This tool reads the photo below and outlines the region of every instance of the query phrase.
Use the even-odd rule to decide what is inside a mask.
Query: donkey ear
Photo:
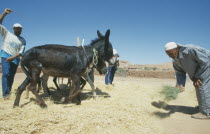
[[[113,56],[113,52],[111,43],[109,42],[110,30],[108,29],[105,35],[105,46],[104,51],[105,49],[105,55],[106,61],[110,62],[109,61],[109,59]]]
[[[101,31],[97,30],[97,34],[99,38],[103,38],[104,36],[99,32]]]
[[[105,37],[108,38],[109,38],[110,34],[110,30],[109,28],[106,32]]]

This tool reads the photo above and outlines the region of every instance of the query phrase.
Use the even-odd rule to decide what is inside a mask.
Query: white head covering
[[[114,48],[113,51],[113,55],[117,54],[117,52]]]
[[[166,44],[165,47],[165,51],[170,50],[176,48],[177,48],[177,44],[174,42],[170,42]]]
[[[113,50],[113,54],[114,56],[118,56],[119,58],[119,56],[118,52],[114,49]]]
[[[15,27],[21,27],[22,29],[22,25],[18,23],[16,23],[13,25],[13,29]]]

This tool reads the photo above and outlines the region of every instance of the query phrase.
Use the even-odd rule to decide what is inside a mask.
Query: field
[[[31,92],[29,100],[24,98],[26,92],[24,92],[20,101],[20,107],[13,109],[13,105],[15,96],[15,92],[17,88],[26,76],[22,73],[17,73],[15,79],[10,100],[6,100],[0,99],[0,134],[62,134],[66,133],[75,134],[152,134],[209,134],[210,132],[209,126],[210,120],[199,120],[193,119],[189,116],[196,112],[197,100],[196,102],[195,92],[191,82],[189,81],[184,92],[178,94],[178,98],[175,100],[167,102],[163,98],[160,93],[164,85],[168,85],[175,86],[175,79],[148,78],[130,77],[115,77],[114,84],[113,86],[104,86],[104,76],[95,75],[95,84],[97,88],[97,92],[98,96],[96,100],[92,99],[91,94],[90,86],[87,84],[84,89],[82,95],[82,105],[68,104],[61,104],[59,101],[62,96],[68,96],[67,90],[58,91],[52,88],[51,88],[52,96],[44,99],[49,108],[44,109],[40,108],[36,103],[34,95]],[[159,103],[159,101],[163,101],[169,107],[166,109],[160,109],[150,104],[153,103]],[[54,87],[51,77],[48,83],[49,87]]]

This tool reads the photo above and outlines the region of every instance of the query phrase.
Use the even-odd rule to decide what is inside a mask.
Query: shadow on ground
[[[176,112],[184,113],[185,114],[189,114],[191,115],[199,112],[199,108],[197,107],[180,106],[178,105],[170,105],[166,103],[163,101],[156,102],[154,101],[150,104],[157,108],[167,110],[165,111],[169,111],[165,113],[163,112],[154,112],[153,114],[160,118],[166,118],[170,116],[170,115],[175,113]]]
[[[55,102],[53,103],[59,104],[62,102],[60,101],[63,97],[67,97],[69,94],[69,87],[63,88],[65,89],[58,90],[53,87],[50,87],[49,90],[50,90],[50,94],[51,94],[49,98],[51,98],[49,99]],[[85,92],[86,88],[85,90],[84,88],[81,94],[81,101],[93,98],[92,92],[91,91],[89,92]],[[97,88],[96,87],[96,91],[97,97],[108,98],[111,96],[107,93],[102,91],[101,89]],[[45,98],[47,97],[43,94],[40,95],[44,98]],[[75,102],[73,99],[73,103]]]
[[[50,96],[46,96],[43,92],[41,93],[40,94],[41,98],[43,98],[45,100],[49,99],[55,103],[56,104],[65,104],[60,100],[64,97],[67,97],[69,94],[69,87],[62,86],[64,87],[60,90],[57,90],[57,89],[53,87],[49,87],[50,92]],[[87,89],[83,89],[82,93],[81,94],[81,101],[82,101],[93,98],[92,91],[88,92],[84,91]],[[96,89],[97,98],[107,98],[111,97],[107,92],[103,92],[101,89],[97,88]],[[34,95],[31,96],[33,97],[30,97],[29,101],[21,105],[20,107],[23,107],[33,102],[38,103],[38,101],[36,100]],[[72,103],[76,103],[77,102],[74,98],[72,102]]]

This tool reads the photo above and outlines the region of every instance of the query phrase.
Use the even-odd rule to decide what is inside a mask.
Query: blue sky
[[[85,45],[89,44],[94,39],[97,37],[96,31],[100,30],[103,35],[107,29],[111,29],[110,41],[118,52],[121,60],[126,60],[133,64],[155,64],[167,62],[172,60],[164,53],[164,46],[167,42],[174,41],[181,44],[194,44],[199,45],[210,50],[210,0],[17,0],[2,0],[0,6],[0,12],[2,13],[6,7],[14,11],[6,17],[3,23],[11,32],[12,30],[12,25],[16,22],[21,23],[23,26],[22,36],[26,38],[27,42],[27,46],[26,49],[36,46],[52,43],[53,44],[76,45],[76,37],[85,38]]]

